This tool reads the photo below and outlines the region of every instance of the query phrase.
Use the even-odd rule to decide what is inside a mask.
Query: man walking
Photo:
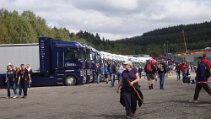
[[[182,73],[182,79],[183,83],[185,83],[185,79],[186,69],[186,64],[184,62],[180,65],[180,69]]]
[[[160,79],[160,89],[164,89],[165,76],[166,70],[166,65],[162,59],[161,62],[159,62],[157,66],[158,74],[158,75]]]
[[[154,85],[155,74],[154,69],[155,69],[150,60],[147,60],[147,62],[145,66],[145,70],[148,82],[149,88],[149,89],[153,89],[154,88],[153,84]]]
[[[199,93],[200,93],[202,86],[208,94],[211,95],[211,90],[208,84],[208,77],[206,75],[206,68],[207,68],[203,61],[203,58],[202,57],[198,57],[198,65],[196,77],[196,85],[194,97],[192,101],[189,102],[192,102],[197,103],[198,101]]]
[[[111,78],[110,76],[111,80],[111,86],[114,87],[115,81],[115,77],[117,73],[116,67],[113,61],[110,65],[110,70],[111,76],[110,74]]]
[[[181,73],[179,64],[176,64],[176,68],[174,69],[176,69],[177,81],[180,80],[180,71]]]

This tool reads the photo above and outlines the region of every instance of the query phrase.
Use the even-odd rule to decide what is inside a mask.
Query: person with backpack
[[[145,67],[145,70],[148,82],[149,86],[149,89],[153,89],[154,88],[153,84],[154,86],[154,81],[155,77],[153,69],[154,70],[155,69],[150,60],[147,60]]]
[[[160,81],[160,88],[161,90],[164,89],[165,75],[167,71],[166,69],[166,65],[162,59],[158,64],[157,66],[158,74]]]
[[[120,86],[121,88],[120,99],[120,103],[125,107],[126,113],[126,117],[129,118],[133,118],[135,115],[137,107],[137,101],[140,108],[141,104],[142,106],[143,100],[143,95],[140,89],[138,82],[140,79],[138,72],[135,68],[132,68],[132,63],[131,61],[128,61],[124,62],[125,69],[122,73],[122,77],[117,87],[117,88],[116,92],[119,93]]]
[[[200,55],[200,57],[198,57],[198,65],[196,75],[196,84],[195,91],[194,95],[193,100],[192,100],[189,102],[197,103],[198,101],[199,94],[201,90],[201,88],[204,88],[206,92],[210,95],[211,95],[211,90],[208,84],[208,77],[206,75],[206,65],[203,61],[203,59]]]
[[[7,85],[7,98],[11,98],[10,95],[10,91],[11,85],[13,87],[14,95],[13,99],[14,98],[17,98],[16,81],[15,80],[15,72],[13,68],[13,65],[10,63],[8,63],[6,77],[7,77],[6,81]]]

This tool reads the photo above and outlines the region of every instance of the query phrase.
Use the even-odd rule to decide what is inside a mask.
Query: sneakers
[[[188,102],[193,103],[198,103],[198,100],[191,100]]]
[[[17,98],[17,95],[16,95],[12,97],[14,98],[13,99]]]

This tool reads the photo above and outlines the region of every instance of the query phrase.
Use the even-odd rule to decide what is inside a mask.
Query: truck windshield
[[[85,58],[85,51],[82,49],[75,49],[67,48],[65,52],[65,60],[78,59],[84,60]]]
[[[78,57],[78,53],[76,49],[67,48],[67,50],[65,52],[65,60],[77,59]]]

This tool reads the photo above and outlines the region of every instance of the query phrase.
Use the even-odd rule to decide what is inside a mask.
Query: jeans
[[[7,96],[10,97],[10,90],[12,82],[12,81],[8,79],[7,84]]]
[[[177,79],[178,80],[180,80],[180,72],[176,71]]]
[[[206,83],[197,83],[196,85],[194,97],[194,100],[197,100],[199,96],[199,91],[200,93],[202,86],[208,94],[211,95],[211,90],[208,84]]]
[[[102,74],[98,74],[97,77],[97,84],[99,84],[101,80]]]
[[[15,96],[17,96],[17,81],[14,81],[13,84],[13,91]]]
[[[182,70],[182,74],[183,84],[185,81],[185,73],[187,72],[183,71]]]
[[[118,81],[119,82],[121,78],[121,73],[117,73],[117,77]]]
[[[111,86],[114,87],[115,79],[115,74],[111,74]]]
[[[19,89],[19,96],[23,95],[22,94],[22,90],[23,90],[24,96],[27,96],[27,91],[28,85],[27,87],[28,82],[26,80],[22,79],[21,78]]]
[[[158,76],[159,74],[160,82],[160,89],[164,89],[164,85],[165,77],[165,73],[159,73]]]

